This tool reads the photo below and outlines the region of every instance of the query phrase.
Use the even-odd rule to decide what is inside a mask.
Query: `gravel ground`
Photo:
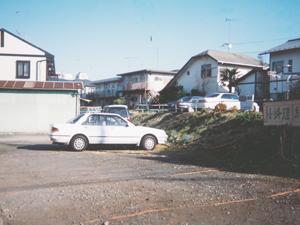
[[[153,151],[127,150],[120,147],[105,146],[101,147],[96,146],[87,151],[81,152],[74,152],[63,146],[52,145],[47,134],[0,134],[0,225],[31,224],[158,224],[300,224],[300,193],[299,180],[295,179],[251,174],[236,173],[214,168],[191,165],[178,159],[171,154],[165,155],[159,153],[159,147]]]

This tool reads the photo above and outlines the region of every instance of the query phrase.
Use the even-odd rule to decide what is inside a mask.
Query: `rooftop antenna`
[[[128,71],[129,73],[130,64],[130,60],[133,59],[137,59],[137,57],[124,57],[124,59],[128,59]]]
[[[231,21],[237,21],[242,19],[232,19],[226,18],[226,20],[224,21],[228,22],[229,20],[229,41],[228,43],[224,43],[221,47],[225,46],[226,44],[228,47],[228,51],[230,54],[232,46],[231,41]]]
[[[20,31],[19,27],[20,29],[20,20],[19,15],[21,12],[28,12],[26,11],[15,11],[17,12],[14,12],[18,14],[18,27],[17,32],[16,32],[19,37],[21,35]]]

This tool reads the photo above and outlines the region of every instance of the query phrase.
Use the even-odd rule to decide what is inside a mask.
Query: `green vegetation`
[[[179,86],[176,82],[176,84],[170,87],[171,88],[163,89],[160,93],[160,97],[159,95],[158,103],[168,103],[170,101],[175,101],[186,95],[185,91],[183,90],[183,86]]]
[[[299,139],[300,131],[300,127],[272,126],[263,126],[263,114],[250,111],[242,111],[234,109],[217,112],[218,111],[207,109],[203,109],[193,113],[174,113],[136,114],[133,120],[133,124],[158,128],[165,130],[169,136],[167,145],[159,148],[155,154],[164,155],[165,161],[169,156],[171,161],[177,160],[193,165],[197,165],[230,170],[238,172],[249,173],[258,173],[262,174],[300,178],[300,143]]]
[[[125,97],[121,97],[121,98],[114,100],[114,103],[119,105],[123,105],[126,104],[126,100]]]

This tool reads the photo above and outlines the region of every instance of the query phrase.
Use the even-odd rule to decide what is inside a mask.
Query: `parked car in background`
[[[205,96],[203,99],[198,100],[197,103],[196,107],[199,108],[209,108],[214,109],[217,104],[222,103],[227,105],[227,109],[233,108],[235,106],[238,110],[241,109],[241,103],[239,100],[239,96],[229,93],[216,93]]]
[[[194,112],[195,104],[198,100],[203,99],[203,97],[199,96],[186,96],[174,101],[168,102],[168,107],[169,111],[181,111]]]
[[[80,113],[94,113],[94,112],[98,113],[102,112],[102,107],[100,106],[81,106],[80,109]]]
[[[114,113],[119,115],[123,117],[124,118],[125,118],[129,121],[131,121],[131,117],[134,116],[130,114],[127,106],[125,105],[107,105],[103,107],[103,112],[106,113]]]
[[[50,138],[53,144],[62,144],[69,145],[74,151],[83,151],[91,144],[109,144],[132,145],[140,146],[143,150],[153,150],[157,144],[165,144],[167,140],[168,136],[164,130],[153,128],[140,126],[136,126],[119,115],[108,113],[87,113],[85,114],[81,114],[64,124],[52,124],[51,127]]]
[[[190,112],[194,112],[195,104],[198,101],[204,98],[201,96],[187,96],[185,97],[180,99],[180,101],[177,101],[177,109],[181,111]]]

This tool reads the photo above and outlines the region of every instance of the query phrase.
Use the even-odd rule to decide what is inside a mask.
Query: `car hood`
[[[150,132],[163,133],[165,134],[166,132],[164,130],[150,127],[141,126],[137,126],[138,128],[144,131],[148,131],[147,130]]]

